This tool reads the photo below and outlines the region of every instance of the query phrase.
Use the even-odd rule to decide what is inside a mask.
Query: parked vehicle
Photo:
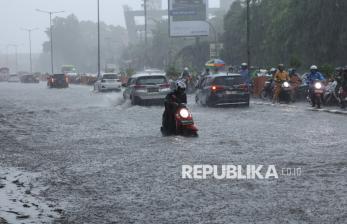
[[[126,88],[123,94],[124,99],[129,99],[133,105],[150,104],[163,104],[165,99],[166,95],[171,91],[169,82],[164,73],[156,71],[148,70],[147,71],[140,73],[134,75],[129,78],[127,83],[124,85]]]
[[[94,83],[94,90],[97,91],[101,92],[108,91],[115,91],[120,92],[121,90],[122,85],[121,80],[121,76],[120,74],[112,73],[106,73],[102,74],[101,78]]]
[[[20,78],[21,83],[39,83],[39,79],[34,76],[35,75],[25,74],[27,75],[22,75]]]
[[[68,81],[68,79],[66,75],[64,74],[55,74],[50,76],[49,75],[47,82],[47,86],[51,88],[67,88],[69,86]]]
[[[9,77],[7,81],[10,82],[20,82],[20,77],[16,74],[13,74],[9,75]]]
[[[250,100],[250,94],[248,86],[243,79],[240,74],[235,74],[219,73],[217,74],[209,75],[203,78],[201,82],[197,87],[196,102],[202,105],[213,106],[221,106],[238,105],[242,105],[249,106]]]
[[[175,128],[176,126],[176,130],[174,134],[179,135],[196,137],[198,136],[197,131],[198,133],[198,130],[194,124],[193,118],[191,113],[185,104],[179,104],[177,108],[175,115],[175,119],[176,123]],[[164,127],[161,127],[161,131],[163,135],[167,135],[167,132]]]

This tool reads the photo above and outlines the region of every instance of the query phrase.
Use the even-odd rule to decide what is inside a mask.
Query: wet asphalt
[[[91,87],[71,85],[69,89],[49,89],[43,84],[0,83],[0,167],[14,167],[30,172],[40,173],[39,184],[44,187],[40,194],[43,199],[57,203],[64,209],[64,217],[55,222],[64,223],[247,223],[347,223],[347,117],[343,115],[323,113],[308,110],[306,104],[300,102],[294,106],[275,106],[251,104],[250,108],[207,108],[195,104],[193,95],[189,97],[189,106],[199,130],[199,138],[189,138],[177,136],[162,137],[159,129],[163,108],[159,106],[145,107],[133,106],[123,101],[121,93],[94,93]],[[268,180],[217,180],[212,178],[205,180],[189,180],[181,178],[181,165],[205,164],[220,165],[226,164],[245,165],[250,164],[275,165],[279,168],[302,168],[302,175]]]

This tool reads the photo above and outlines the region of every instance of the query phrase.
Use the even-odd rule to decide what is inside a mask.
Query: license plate
[[[157,88],[149,88],[146,90],[150,93],[157,92],[159,92],[159,89]]]
[[[228,95],[237,94],[239,92],[235,91],[226,91],[225,94]]]

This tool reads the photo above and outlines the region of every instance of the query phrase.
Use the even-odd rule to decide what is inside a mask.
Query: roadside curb
[[[338,110],[328,109],[322,109],[312,108],[308,108],[307,110],[319,112],[333,113],[334,114],[347,115],[347,111]]]
[[[340,110],[336,109],[328,109],[324,108],[320,109],[314,108],[307,108],[307,110],[312,111],[321,112],[330,113],[334,114],[347,115],[347,111]],[[256,105],[276,106],[277,106],[289,108],[298,108],[298,107],[294,105],[282,104],[274,104],[267,102],[263,102],[251,101],[251,104]]]

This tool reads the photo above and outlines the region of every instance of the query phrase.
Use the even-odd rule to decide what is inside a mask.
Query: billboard
[[[184,37],[205,36],[209,36],[209,25],[206,21],[207,18],[208,0],[168,0],[169,20],[169,32],[171,37]]]

